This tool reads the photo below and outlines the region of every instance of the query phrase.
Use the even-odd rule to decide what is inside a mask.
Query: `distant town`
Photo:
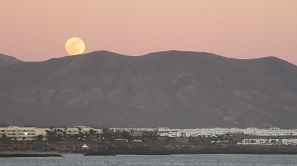
[[[167,127],[151,128],[110,128],[100,129],[91,127],[83,126],[56,128],[21,127],[19,126],[9,126],[7,127],[0,127],[0,136],[1,141],[61,141],[78,140],[83,141],[90,140],[100,142],[110,142],[114,141],[131,142],[143,142],[143,138],[154,137],[183,138],[196,138],[194,137],[208,138],[210,142],[214,144],[226,143],[236,136],[237,144],[248,145],[286,145],[297,146],[297,129],[293,129],[267,128],[263,129],[255,128],[247,128],[243,129],[237,128],[207,128],[185,129],[172,129]]]

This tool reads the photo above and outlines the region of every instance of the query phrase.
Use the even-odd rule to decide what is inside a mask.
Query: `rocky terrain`
[[[228,58],[209,53],[199,52],[171,51],[157,52],[137,57],[127,56],[105,51],[98,51],[82,55],[52,59],[41,62],[23,62],[0,54],[0,122],[5,122],[11,125],[56,126],[89,125],[101,127],[157,127],[164,126],[182,128],[221,127],[268,127],[297,128],[297,66],[275,57],[269,57],[245,60]]]

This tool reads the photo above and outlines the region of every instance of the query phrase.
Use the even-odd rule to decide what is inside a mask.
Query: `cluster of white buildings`
[[[297,144],[297,139],[291,138],[293,139],[242,139],[242,141],[236,144],[247,145],[289,145],[296,146]]]
[[[157,131],[157,128],[108,128],[110,131],[117,132],[117,131],[120,132],[126,131],[129,132],[153,132]]]
[[[176,137],[200,137],[198,136],[205,137],[216,137],[220,135],[233,134],[242,134],[258,136],[297,136],[297,129],[290,129],[270,128],[266,129],[250,128],[243,129],[235,128],[207,128],[187,129],[178,129],[162,128],[158,128],[158,132],[159,136]]]
[[[10,138],[17,140],[35,140],[38,135],[46,136],[46,131],[50,131],[53,129],[49,128],[44,128],[28,127],[10,126],[6,127],[0,127],[0,137],[4,135],[5,135]],[[68,135],[72,135],[79,134],[79,132],[85,133],[88,132],[92,129],[97,132],[100,133],[102,133],[102,129],[98,129],[90,127],[82,126],[74,126],[76,127],[62,128],[54,128],[56,129],[66,133]]]
[[[159,128],[109,128],[109,130],[114,132],[121,131],[127,131],[133,133],[153,132],[157,134],[157,136],[166,137],[217,137],[221,135],[243,134],[257,136],[297,136],[297,129],[290,129],[270,128],[266,129],[250,128],[243,129],[237,128],[207,128],[185,129],[172,129],[165,127],[161,127]],[[5,135],[8,137],[18,140],[34,140],[39,135],[45,136],[47,130],[50,131],[53,129],[49,128],[24,127],[14,126],[10,126],[8,127],[0,127],[0,136]],[[79,132],[85,133],[90,131],[91,129],[98,133],[102,133],[103,129],[99,129],[85,126],[74,126],[76,127],[58,128],[54,128],[60,131],[66,132],[67,135],[72,135],[79,134]],[[247,144],[248,141],[246,142],[243,140],[242,144]]]

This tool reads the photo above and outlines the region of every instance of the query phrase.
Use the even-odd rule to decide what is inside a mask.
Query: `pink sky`
[[[86,44],[86,52],[101,50],[106,50],[128,55],[142,55],[152,52],[168,50],[181,50],[211,52],[227,57],[244,58],[252,58],[268,56],[277,56],[297,65],[297,0],[121,0],[89,0],[83,1],[69,0],[0,0],[0,53],[10,55],[25,61],[38,61],[53,58],[67,56],[64,46],[68,39],[75,36],[81,38]]]

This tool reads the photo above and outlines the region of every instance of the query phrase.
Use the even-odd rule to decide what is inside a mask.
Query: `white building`
[[[12,139],[21,140],[34,140],[36,136],[36,127],[22,127],[14,126],[10,126],[8,127],[1,127],[0,130],[0,135],[2,136],[3,134]]]
[[[207,128],[187,129],[172,129],[166,128],[162,127],[164,128],[158,128],[158,135],[160,136],[175,137],[200,137],[198,136],[207,137],[216,137],[220,135],[224,135],[228,134],[232,135],[233,134],[244,134],[258,136],[297,136],[297,129],[288,129],[270,128],[266,129],[250,128],[243,129],[235,128]]]
[[[53,129],[49,128],[44,128],[28,127],[11,126],[7,127],[0,127],[0,138],[3,134],[12,139],[21,140],[36,140],[36,138],[38,135],[42,135],[44,138],[46,135],[46,131],[49,131]],[[59,129],[63,132],[67,131],[66,132],[67,135],[72,135],[79,134],[79,132],[86,133],[90,131],[91,129],[100,134],[102,133],[102,129],[98,129],[90,127],[82,126],[76,126],[72,128],[52,128],[55,129]]]
[[[49,128],[36,128],[36,136],[40,135],[45,136],[46,136],[46,131],[51,129]]]
[[[142,132],[146,131],[153,132],[158,130],[155,128],[119,128],[115,127],[113,128],[109,128],[110,131],[117,132],[117,131],[120,132],[124,131],[131,132]]]
[[[291,139],[244,139],[240,142],[236,144],[249,145],[289,145],[296,146],[297,144],[297,139],[293,138]]]

